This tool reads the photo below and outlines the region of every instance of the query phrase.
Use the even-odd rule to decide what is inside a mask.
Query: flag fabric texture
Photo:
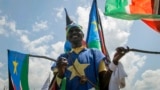
[[[160,11],[159,9],[160,5],[159,0],[106,0],[105,6],[105,10],[104,14],[107,16],[110,16],[116,18],[124,19],[129,20],[144,19],[144,18],[147,19],[151,19],[149,18],[153,19],[153,18],[155,19],[160,18]]]
[[[29,55],[20,53],[15,51],[9,50],[8,51],[8,72],[9,76],[8,74],[9,78],[9,90],[29,90],[28,79],[28,73],[29,59]]]
[[[142,19],[142,21],[152,29],[157,32],[160,33],[160,19]]]
[[[86,39],[86,43],[88,48],[96,48],[102,51],[108,59],[110,61],[109,55],[106,47],[103,34],[103,30],[100,17],[97,6],[97,2],[98,1],[94,0],[93,1],[89,17],[88,30]]]

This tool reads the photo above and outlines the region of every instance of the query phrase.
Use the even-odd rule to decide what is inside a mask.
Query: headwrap
[[[75,27],[73,28],[79,28],[77,29],[82,30],[82,26],[81,26],[77,24],[73,23],[68,25],[67,25],[66,30],[66,34],[67,36],[70,29],[71,31],[71,28]]]

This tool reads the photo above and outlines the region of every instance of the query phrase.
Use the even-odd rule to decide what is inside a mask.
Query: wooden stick
[[[58,61],[52,58],[50,58],[46,56],[33,55],[29,54],[30,57],[34,57],[47,59],[52,61],[56,62]]]
[[[160,52],[153,51],[149,51],[136,49],[129,49],[129,51],[142,52],[143,53],[156,54],[160,54]]]

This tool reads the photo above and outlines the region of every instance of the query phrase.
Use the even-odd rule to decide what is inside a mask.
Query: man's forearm
[[[108,69],[107,71],[103,71],[99,73],[99,78],[100,90],[108,90],[110,80],[112,73],[112,71]]]

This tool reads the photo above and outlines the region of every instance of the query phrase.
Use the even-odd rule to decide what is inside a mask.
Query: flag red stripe
[[[160,33],[160,20],[141,20],[155,31]]]

